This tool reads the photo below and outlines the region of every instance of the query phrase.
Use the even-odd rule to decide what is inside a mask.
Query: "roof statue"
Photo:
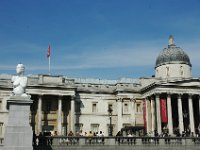
[[[25,67],[24,65],[20,63],[20,65],[19,63],[16,67],[16,73],[17,75],[12,77],[11,81],[13,84],[13,90],[12,95],[15,96],[29,96],[26,93],[27,79],[28,78],[24,76]]]

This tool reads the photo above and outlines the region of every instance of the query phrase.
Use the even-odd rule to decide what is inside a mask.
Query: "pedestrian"
[[[120,144],[120,137],[122,137],[122,132],[120,130],[116,135],[116,140],[118,143],[119,146]]]
[[[91,130],[87,136],[91,138],[88,138],[89,144],[93,143],[92,142],[92,140],[93,134]]]
[[[102,131],[101,130],[97,136],[98,136],[98,142],[102,144],[104,144],[104,136]]]
[[[33,131],[33,144],[32,142],[33,146],[36,146],[36,141],[37,137],[35,131]]]
[[[73,144],[73,137],[74,135],[72,131],[71,130],[68,134],[68,138],[71,145]]]
[[[132,146],[132,142],[133,138],[132,139],[133,135],[130,133],[132,132],[128,132],[128,133],[127,137],[128,135],[127,142],[128,140],[128,145],[131,144]]]

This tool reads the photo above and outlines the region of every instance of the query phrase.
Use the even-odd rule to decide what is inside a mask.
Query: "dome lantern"
[[[174,39],[172,35],[170,35],[169,38],[168,43],[169,41],[169,43],[168,47],[173,46],[175,46],[174,41]]]

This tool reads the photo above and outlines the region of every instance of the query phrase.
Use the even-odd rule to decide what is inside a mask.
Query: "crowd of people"
[[[63,138],[62,141],[64,143],[74,145],[72,144],[78,143],[80,138],[83,137],[85,138],[88,144],[92,144],[92,142],[96,143],[100,143],[104,144],[104,134],[102,131],[96,132],[88,131],[90,132],[83,132],[81,129],[80,132],[76,132],[74,133],[71,131],[67,134],[67,138]],[[190,128],[185,129],[181,134],[178,129],[175,129],[173,135],[170,135],[167,128],[163,128],[162,133],[160,134],[158,134],[157,130],[152,131],[147,133],[145,133],[141,136],[143,137],[142,139],[144,142],[150,138],[153,138],[166,137],[167,142],[169,141],[170,137],[200,137],[200,130],[197,130],[195,134],[188,129]],[[42,132],[37,136],[34,131],[33,134],[33,145],[52,145],[53,141],[53,137],[51,136],[57,136],[57,132],[55,131],[53,135],[51,132]],[[130,130],[128,131],[120,131],[114,136],[116,136],[115,140],[119,143],[120,143],[122,138],[123,140],[125,136],[129,145],[130,142],[131,144],[136,142],[136,138],[132,138],[135,137],[139,137],[135,133]],[[159,139],[156,140],[159,142]],[[45,137],[48,136],[48,138]]]
[[[51,132],[39,132],[41,133],[37,136],[34,130],[33,132],[33,143],[32,141],[33,146],[46,145],[52,145],[53,143],[53,138],[46,138],[46,136],[51,137],[52,136]]]
[[[104,135],[102,131],[96,132],[89,131],[88,133],[86,132],[83,133],[82,130],[79,132],[74,133],[71,131],[67,134],[67,138],[65,139],[64,137],[63,141],[68,145],[68,144],[72,144],[71,145],[76,143],[79,142],[79,138],[84,136],[88,142],[90,144],[91,144],[93,139],[96,137],[96,142],[104,144]],[[53,143],[53,136],[58,136],[57,132],[56,130],[53,134],[50,132],[40,132],[39,136],[38,134],[37,136],[34,130],[33,132],[33,146],[44,145],[52,145]],[[47,137],[49,138],[46,138]]]
[[[72,144],[71,145],[75,143],[75,142],[79,142],[79,138],[84,136],[85,138],[86,136],[86,141],[88,144],[92,144],[93,139],[97,140],[95,142],[101,143],[104,144],[104,135],[102,131],[96,132],[89,131],[88,133],[86,132],[83,133],[83,132],[81,129],[80,132],[76,132],[75,135],[71,130],[68,134],[68,138],[64,141],[68,144]],[[73,138],[70,138],[71,137]]]

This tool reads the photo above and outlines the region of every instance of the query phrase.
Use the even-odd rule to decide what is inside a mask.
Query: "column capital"
[[[183,94],[181,93],[177,93],[177,97],[180,98],[181,98]]]
[[[75,101],[76,97],[77,96],[73,95],[71,97],[71,101]]]
[[[151,97],[150,95],[151,101],[155,100],[155,98],[152,94]]]
[[[151,96],[148,96],[144,99],[148,100],[151,100]]]
[[[42,98],[43,96],[43,94],[38,94],[38,98]]]
[[[169,94],[169,96],[173,94],[174,93],[168,92],[166,93],[168,97]]]
[[[156,93],[155,96],[156,99],[160,98],[160,94]]]
[[[131,103],[132,102],[136,102],[136,99],[134,98],[130,98]]]
[[[192,99],[193,94],[189,93],[188,94],[188,98],[191,99]]]
[[[123,102],[123,98],[121,97],[117,97],[116,101],[119,102]]]
[[[63,96],[64,95],[58,95],[58,99],[61,99]]]
[[[168,92],[167,94],[167,98],[170,98],[172,94],[173,93]]]
[[[156,92],[155,94],[154,92],[155,97],[160,97],[161,93],[160,92]]]

